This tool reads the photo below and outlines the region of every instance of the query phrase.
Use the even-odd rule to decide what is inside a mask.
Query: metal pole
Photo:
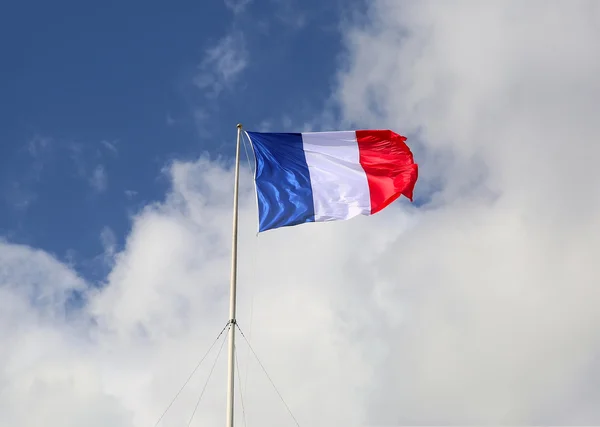
[[[239,182],[240,152],[240,143],[242,124],[237,124],[237,137],[234,186],[233,217],[232,248],[230,290],[230,296],[229,329],[228,334],[229,338],[228,353],[228,378],[227,401],[227,422],[226,427],[234,427],[234,360],[236,317],[236,295],[237,273],[237,247],[238,225],[238,204]]]

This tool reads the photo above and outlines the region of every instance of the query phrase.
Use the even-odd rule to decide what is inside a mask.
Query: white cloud
[[[596,139],[600,128],[596,118],[600,112],[600,10],[594,1],[411,2],[377,1],[371,7],[368,24],[348,33],[348,69],[340,77],[339,97],[347,120],[370,126],[387,126],[412,135],[422,162],[420,192],[439,180],[444,184],[436,199],[437,208],[421,217],[420,225],[389,248],[399,262],[387,272],[390,284],[383,297],[406,315],[399,326],[387,326],[387,335],[395,337],[377,375],[397,385],[393,394],[385,387],[373,387],[371,413],[375,424],[414,423],[470,424],[491,423],[598,423],[600,412],[589,400],[581,398],[597,379],[598,342],[594,332],[600,322],[594,303],[600,296],[596,286],[600,275],[590,256],[600,250],[600,194],[597,190],[600,174],[594,163],[600,152]],[[385,260],[376,268],[386,269]]]
[[[243,167],[240,221],[239,322],[301,425],[597,424],[600,419],[597,386],[599,272],[593,263],[600,248],[600,197],[596,187],[600,172],[595,168],[600,58],[599,10],[594,2],[530,2],[446,3],[423,0],[413,3],[373,2],[368,20],[348,30],[348,68],[341,76],[339,94],[346,119],[369,127],[384,126],[419,135],[410,137],[421,165],[420,193],[436,178],[443,184],[432,205],[419,210],[402,204],[372,217],[337,223],[314,224],[269,232],[256,238],[256,210],[250,172]],[[171,166],[172,190],[163,203],[150,205],[134,218],[133,228],[103,288],[89,290],[87,306],[66,316],[65,304],[71,291],[86,288],[81,278],[47,254],[20,246],[0,243],[0,336],[4,344],[0,349],[0,425],[38,426],[103,425],[126,427],[152,426],[227,319],[232,172],[221,164],[202,159],[195,163],[176,163]],[[244,402],[249,424],[269,426],[294,425],[256,363],[247,364],[245,343],[238,338],[241,369],[251,368]],[[195,417],[195,425],[224,423],[225,351]],[[186,425],[212,362],[210,357],[163,421],[163,425]],[[376,110],[363,106],[370,96]]]
[[[137,217],[123,252],[116,255],[114,267],[103,290],[89,292],[89,301],[83,313],[71,322],[40,324],[30,332],[36,336],[43,332],[52,342],[55,354],[50,364],[43,361],[48,354],[41,342],[32,349],[34,361],[26,369],[29,382],[44,384],[48,394],[28,395],[27,388],[21,391],[19,377],[11,378],[8,386],[24,405],[38,399],[35,413],[14,410],[0,415],[0,421],[24,426],[35,425],[42,419],[48,424],[98,422],[112,416],[114,425],[133,426],[152,424],[177,390],[199,356],[208,346],[227,319],[232,172],[204,159],[195,164],[177,163],[172,166],[173,190],[164,204],[149,206]],[[331,312],[328,301],[335,299],[343,284],[333,281],[347,258],[328,259],[327,254],[339,249],[334,234],[344,233],[352,239],[365,232],[348,225],[288,231],[256,240],[255,198],[249,171],[244,169],[241,201],[239,318],[240,324],[283,394],[301,421],[331,422],[341,415],[350,423],[353,412],[344,407],[356,393],[348,387],[347,370],[358,375],[350,381],[360,383],[364,368],[357,369],[359,354],[343,355],[344,349],[353,346],[339,328],[348,326],[349,319],[342,326]],[[273,425],[290,421],[287,413],[257,364],[252,363],[246,398],[246,414],[260,424]],[[198,421],[220,420],[224,413],[225,357],[225,352],[197,416]],[[211,361],[165,418],[166,423],[187,422]],[[87,415],[77,408],[68,409],[68,403],[75,395],[88,410]],[[239,337],[240,365],[245,369],[247,362],[244,341]],[[314,266],[290,276],[298,260]],[[308,255],[304,248],[312,241],[318,242],[319,249]],[[19,359],[22,349],[5,350],[10,357]],[[49,272],[66,268],[55,263],[45,267]],[[253,298],[255,315],[249,320],[249,303]],[[307,343],[319,345],[320,352],[309,351]],[[315,412],[315,392],[322,402]],[[19,271],[27,271],[31,266],[24,261]],[[288,247],[289,238],[298,242],[296,246]],[[323,287],[324,279],[335,286]],[[4,405],[13,405],[13,400],[3,400]],[[54,272],[48,280],[56,281]],[[63,301],[54,304],[59,310]]]
[[[223,37],[213,46],[206,50],[205,56],[199,66],[199,71],[194,80],[194,84],[200,89],[206,92],[207,96],[213,97],[217,96],[224,90],[232,87],[242,72],[247,66],[249,58],[245,43],[243,33],[236,31],[232,31]]]

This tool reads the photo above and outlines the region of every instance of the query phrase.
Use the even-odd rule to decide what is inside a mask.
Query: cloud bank
[[[402,202],[373,217],[337,223],[307,225],[256,236],[256,210],[250,171],[243,168],[240,220],[239,323],[301,425],[597,424],[600,420],[597,383],[600,378],[597,299],[600,272],[592,263],[600,248],[600,171],[596,169],[600,79],[600,7],[593,1],[421,2],[372,1],[366,19],[345,29],[345,61],[335,91],[345,122],[367,127],[390,127],[408,135],[422,169],[416,190],[425,204],[417,209]],[[169,169],[173,187],[163,202],[148,206],[136,216],[124,249],[113,256],[113,267],[103,286],[88,285],[69,268],[41,250],[0,242],[0,335],[5,343],[0,350],[0,425],[143,427],[154,423],[227,320],[232,172],[230,165],[203,158],[194,163],[176,162]],[[238,345],[247,422],[268,426],[295,425],[239,337]],[[224,351],[192,424],[225,423],[225,355]],[[187,425],[212,363],[210,356],[164,419],[162,425]],[[238,397],[238,421],[243,416]]]
[[[477,4],[468,1],[401,3],[379,0],[370,10],[368,24],[348,34],[348,69],[341,75],[339,95],[347,121],[396,127],[416,136],[421,154],[421,189],[436,190],[429,208],[419,216],[419,224],[388,247],[387,256],[380,261],[386,301],[392,302],[402,319],[397,327],[389,324],[383,337],[393,336],[369,396],[374,423],[422,424],[539,423],[598,423],[600,412],[592,403],[599,397],[591,385],[598,380],[598,316],[595,304],[600,274],[592,259],[600,248],[600,194],[597,189],[600,173],[593,163],[600,152],[597,144],[600,85],[600,9],[594,1],[492,2]]]

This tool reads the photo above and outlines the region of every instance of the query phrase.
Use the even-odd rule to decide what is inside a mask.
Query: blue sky
[[[163,197],[170,182],[160,173],[171,159],[194,159],[206,152],[213,157],[233,155],[236,122],[242,121],[247,129],[296,129],[319,118],[326,106],[340,61],[341,44],[340,27],[342,21],[361,10],[362,2],[330,2],[287,0],[183,2],[169,4],[157,1],[85,3],[63,0],[54,2],[22,1],[5,6],[0,21],[0,48],[2,55],[0,90],[4,102],[0,103],[0,184],[1,188],[0,235],[12,242],[27,244],[47,251],[69,263],[86,278],[99,281],[107,271],[101,258],[106,245],[120,247],[129,230],[131,216],[145,205]]]

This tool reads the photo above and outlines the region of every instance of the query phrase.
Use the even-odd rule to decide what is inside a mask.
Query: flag
[[[344,220],[360,215],[372,215],[378,212],[403,195],[412,201],[414,188],[418,175],[418,167],[404,137],[389,130],[358,130],[346,131],[295,133],[273,133],[245,132],[250,139],[256,162],[255,179],[259,216],[259,232],[303,223]]]

